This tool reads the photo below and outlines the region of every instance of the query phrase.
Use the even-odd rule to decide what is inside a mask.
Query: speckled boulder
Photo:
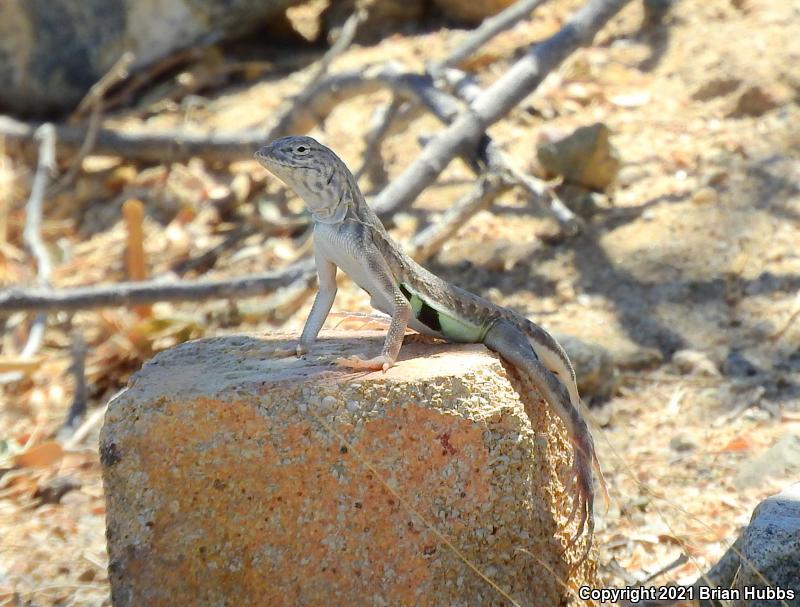
[[[500,361],[481,346],[434,344],[408,338],[398,365],[386,373],[352,374],[331,367],[329,360],[356,353],[374,355],[382,347],[382,333],[328,333],[311,355],[302,359],[275,356],[295,343],[281,338],[221,337],[183,344],[156,356],[132,380],[127,390],[110,404],[101,436],[100,449],[107,503],[107,531],[113,604],[117,607],[169,605],[343,605],[419,605],[478,606],[510,604],[470,567],[474,566],[522,605],[558,605],[566,602],[564,582],[574,587],[595,581],[595,561],[570,569],[580,548],[563,551],[567,533],[560,527],[572,504],[559,480],[567,471],[571,457],[561,429],[541,407],[530,423]]]
[[[796,605],[800,604],[800,522],[800,483],[795,483],[783,491],[764,500],[754,510],[749,526],[743,531],[739,548],[741,555],[735,586],[739,590],[740,600],[732,602],[735,607],[769,607],[781,605]]]

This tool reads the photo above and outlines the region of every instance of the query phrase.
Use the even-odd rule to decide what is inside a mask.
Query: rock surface
[[[125,0],[118,3],[99,0],[0,1],[0,110],[29,115],[39,115],[71,109],[127,50],[136,55],[134,67],[146,65],[172,52],[192,45],[210,36],[223,38],[248,31],[265,24],[268,18],[279,15],[298,0]]]
[[[429,525],[439,530],[472,564],[522,604],[555,605],[565,602],[563,581],[573,587],[596,582],[593,557],[575,571],[569,569],[581,548],[562,549],[570,532],[560,529],[572,503],[559,480],[567,473],[571,457],[560,428],[541,406],[529,421],[499,360],[480,345],[429,344],[407,338],[399,364],[386,373],[348,374],[329,365],[336,356],[378,353],[384,333],[346,333],[324,335],[312,355],[303,359],[274,357],[275,351],[292,347],[294,341],[234,336],[189,342],[159,354],[134,377],[128,389],[110,404],[99,445],[106,493],[110,580],[114,605],[508,605]]]

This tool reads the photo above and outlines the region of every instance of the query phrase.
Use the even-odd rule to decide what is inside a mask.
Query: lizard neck
[[[348,199],[348,208],[351,212],[350,214],[352,218],[372,228],[388,238],[388,234],[379,218],[369,206],[354,176],[346,166],[342,162],[341,169],[344,175],[345,194]]]

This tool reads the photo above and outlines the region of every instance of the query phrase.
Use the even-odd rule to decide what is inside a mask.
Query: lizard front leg
[[[300,356],[307,352],[315,341],[329,313],[335,298],[337,291],[336,277],[337,271],[336,265],[317,253],[315,257],[319,286],[315,299],[301,335],[299,343],[296,347],[296,355]]]
[[[374,247],[369,249],[363,259],[363,269],[371,279],[371,288],[380,290],[384,299],[390,302],[392,307],[390,324],[384,344],[381,355],[377,357],[366,359],[356,356],[341,358],[335,361],[338,365],[357,370],[381,370],[386,371],[394,365],[401,348],[406,328],[412,312],[411,306],[403,294],[379,252]]]

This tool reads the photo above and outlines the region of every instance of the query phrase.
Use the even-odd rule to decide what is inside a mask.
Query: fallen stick
[[[281,271],[252,276],[213,280],[174,282],[157,281],[129,282],[98,286],[69,288],[56,290],[11,288],[0,293],[0,312],[78,310],[107,307],[124,306],[128,307],[162,301],[200,301],[216,298],[237,298],[264,295],[288,286],[314,280],[316,276],[313,261],[309,259],[295,264]]]
[[[97,131],[93,149],[93,154],[112,155],[148,162],[169,163],[196,156],[218,161],[233,161],[252,156],[264,142],[263,134],[256,132],[229,132],[212,134],[190,133],[180,130],[168,130],[157,132],[124,132],[102,128]],[[19,145],[25,153],[33,156],[35,152],[33,136],[39,125],[20,121],[7,116],[0,116],[0,135],[10,143]],[[60,148],[73,152],[78,151],[86,138],[86,127],[67,125],[55,125],[55,132]]]
[[[542,4],[544,0],[518,0],[499,13],[484,20],[480,26],[465,36],[457,47],[442,61],[435,64],[434,70],[460,66],[483,45],[500,33],[508,29],[531,14],[535,8]]]

